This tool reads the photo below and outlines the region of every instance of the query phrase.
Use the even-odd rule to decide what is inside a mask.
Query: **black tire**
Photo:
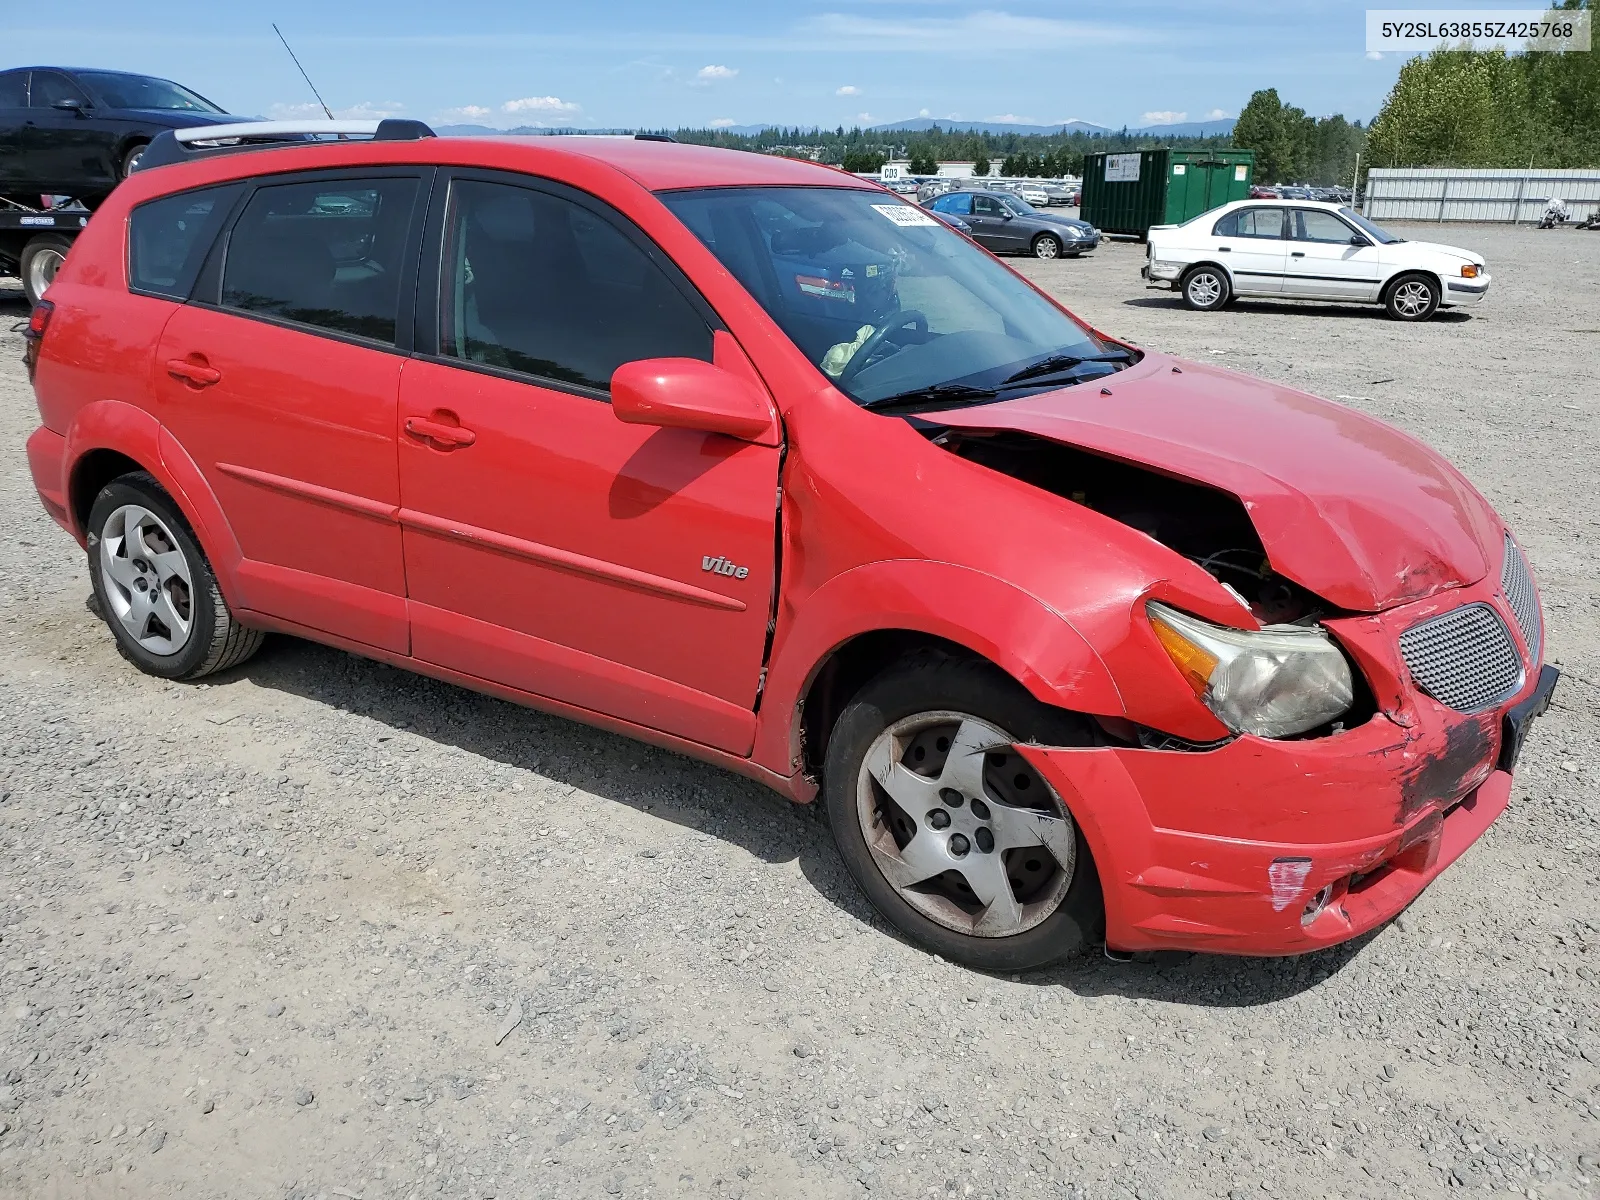
[[[137,167],[138,161],[148,147],[148,143],[138,143],[128,148],[122,158],[119,170],[119,179],[127,179]]]
[[[114,636],[119,652],[143,672],[165,679],[193,680],[239,665],[255,654],[264,641],[265,633],[239,625],[223,597],[212,569],[184,514],[156,480],[146,472],[138,472],[119,477],[101,489],[93,502],[88,523],[88,562],[96,609]],[[117,617],[100,559],[103,532],[116,513],[128,505],[138,505],[153,514],[170,533],[187,566],[192,585],[187,589],[191,626],[187,639],[173,654],[158,654],[146,649]]]
[[[1438,282],[1430,276],[1419,273],[1410,273],[1399,277],[1391,283],[1384,297],[1384,306],[1391,319],[1410,322],[1427,320],[1432,317],[1439,308],[1441,296]]]
[[[1179,288],[1187,307],[1196,311],[1216,311],[1226,306],[1232,298],[1232,287],[1226,272],[1220,268],[1209,264],[1200,264],[1187,271],[1180,281]]]
[[[1034,239],[1031,248],[1033,255],[1037,258],[1047,260],[1059,258],[1062,253],[1062,241],[1054,235],[1046,233],[1040,235]]]
[[[23,283],[24,295],[30,307],[37,305],[64,260],[72,240],[59,234],[36,234],[23,246],[19,262],[19,274]]]
[[[1001,670],[985,662],[928,652],[910,656],[866,684],[840,713],[829,741],[824,772],[823,799],[835,839],[848,870],[880,913],[908,938],[947,959],[986,971],[1020,971],[1041,967],[1081,951],[1103,938],[1103,902],[1099,880],[1089,848],[1074,820],[1076,848],[1073,876],[1058,907],[1035,926],[1010,936],[982,936],[950,929],[913,908],[885,877],[874,860],[858,815],[858,783],[865,758],[874,741],[891,725],[920,713],[957,712],[980,718],[1020,742],[1050,745],[1082,745],[1091,743],[1088,723],[1077,715],[1041,704]]]

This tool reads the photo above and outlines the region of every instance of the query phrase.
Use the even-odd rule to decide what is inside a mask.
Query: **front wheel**
[[[1222,270],[1209,266],[1201,266],[1193,269],[1185,275],[1180,285],[1185,303],[1190,309],[1201,311],[1214,311],[1223,307],[1231,297],[1231,288],[1226,275]]]
[[[1044,234],[1035,239],[1032,248],[1035,257],[1041,259],[1055,259],[1061,255],[1062,245],[1059,239],[1049,234]]]
[[[987,971],[1037,968],[1081,950],[1099,936],[1103,925],[1100,885],[1090,852],[1071,814],[1053,789],[1014,748],[1020,743],[1088,744],[1088,726],[1077,716],[1039,704],[1019,685],[990,664],[933,654],[909,658],[868,684],[840,714],[829,743],[823,784],[827,812],[845,865],[879,911],[906,936],[948,959]]]
[[[223,598],[212,568],[185,518],[167,493],[151,475],[141,472],[120,477],[101,489],[92,506],[88,526],[87,551],[95,601],[123,656],[145,673],[168,679],[195,679],[242,663],[259,649],[265,634],[240,625]]]
[[[1404,321],[1419,321],[1429,319],[1437,309],[1441,298],[1437,284],[1424,275],[1408,275],[1401,278],[1391,287],[1385,302],[1386,311],[1394,319]]]

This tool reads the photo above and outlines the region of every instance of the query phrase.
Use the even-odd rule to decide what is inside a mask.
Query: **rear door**
[[[336,636],[403,654],[409,650],[396,461],[396,409],[402,364],[408,351],[418,245],[417,220],[432,174],[420,169],[317,173],[264,182],[239,203],[239,214],[202,273],[193,299],[167,324],[156,358],[160,420],[194,460],[221,503],[245,556],[239,575],[245,607]]]
[[[1372,301],[1377,299],[1381,277],[1380,251],[1368,239],[1334,213],[1323,209],[1294,209],[1291,214],[1289,252],[1284,292],[1292,296],[1337,300]],[[1352,237],[1359,237],[1362,245],[1352,244]]]
[[[692,287],[640,230],[598,201],[552,183],[463,171],[430,221],[429,243],[441,245],[439,281],[420,290],[439,299],[437,316],[419,331],[419,355],[405,366],[398,419],[401,516],[416,658],[736,753],[749,753],[775,582],[779,449],[700,432],[623,424],[609,408],[610,373],[624,362],[667,356],[712,360],[760,384],[742,353]]]
[[[1214,253],[1216,260],[1228,268],[1233,278],[1235,292],[1240,295],[1274,295],[1282,292],[1287,251],[1284,235],[1286,226],[1284,209],[1270,206],[1252,206],[1233,210],[1225,214],[1214,223],[1209,239],[1202,239],[1203,248]]]
[[[28,118],[28,70],[16,70],[0,73],[0,192],[14,191],[21,185],[29,182],[24,171],[22,158],[23,134]]]

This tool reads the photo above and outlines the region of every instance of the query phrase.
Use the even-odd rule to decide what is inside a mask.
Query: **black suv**
[[[29,205],[37,204],[40,194],[70,195],[92,205],[132,171],[145,146],[159,133],[168,129],[234,121],[221,107],[181,85],[159,78],[106,70],[29,67],[0,72],[0,197],[12,196]]]

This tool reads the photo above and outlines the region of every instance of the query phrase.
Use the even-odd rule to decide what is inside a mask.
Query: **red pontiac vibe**
[[[1459,472],[1419,442],[1357,412],[1260,380],[1134,348],[1091,329],[972,242],[875,185],[819,165],[645,139],[437,139],[415,122],[385,122],[371,139],[210,146],[163,137],[91,220],[32,319],[28,354],[43,423],[27,445],[42,503],[86,549],[98,606],[125,657],[148,674],[189,680],[244,662],[268,630],[306,637],[691,754],[758,779],[803,803],[821,794],[847,868],[889,921],[928,949],[983,969],[1035,968],[1087,945],[1277,955],[1328,947],[1395,916],[1505,809],[1525,728],[1548,703],[1557,672],[1542,665],[1541,610],[1525,558],[1501,519]]]

